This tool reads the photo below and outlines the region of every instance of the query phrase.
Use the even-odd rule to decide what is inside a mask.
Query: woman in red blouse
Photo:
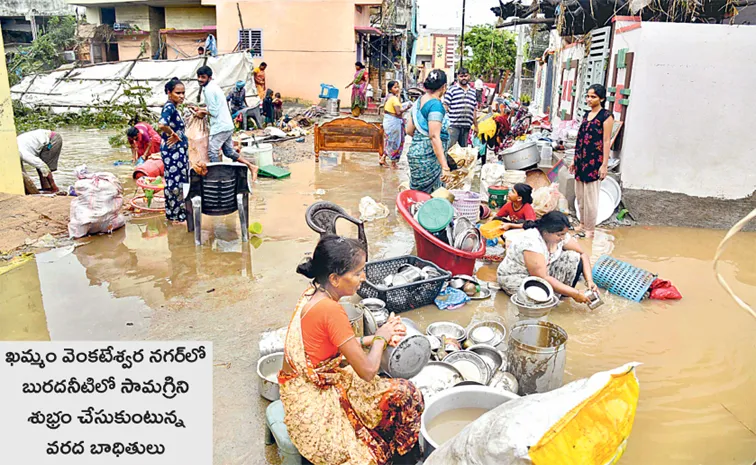
[[[607,175],[611,148],[610,141],[614,120],[612,114],[602,107],[606,97],[606,88],[598,83],[590,86],[587,92],[586,100],[591,109],[586,113],[579,129],[575,152],[574,162],[570,168],[570,172],[575,176],[576,184],[575,188],[581,222],[580,228],[584,231],[587,237],[593,236],[596,223],[600,188],[600,183]]]
[[[150,124],[144,122],[140,122],[127,129],[127,138],[132,150],[133,162],[135,162],[140,158],[145,160],[153,153],[160,153],[161,136],[154,130]]]

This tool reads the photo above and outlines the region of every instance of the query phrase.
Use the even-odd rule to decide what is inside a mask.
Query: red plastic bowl
[[[415,219],[410,212],[410,206],[414,203],[425,201],[431,198],[429,194],[419,191],[407,190],[398,194],[396,204],[400,213],[413,229],[418,257],[432,262],[455,275],[460,274],[472,275],[474,271],[475,261],[484,257],[486,249],[483,242],[481,249],[475,252],[467,252],[456,249],[438,239],[422,227]]]

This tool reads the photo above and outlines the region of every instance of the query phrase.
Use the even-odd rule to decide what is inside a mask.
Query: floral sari
[[[311,286],[300,299],[289,326],[285,342],[285,360],[293,371],[279,374],[280,394],[285,412],[285,423],[292,441],[301,455],[316,465],[383,465],[388,463],[394,454],[404,455],[413,448],[418,439],[421,416],[424,406],[421,393],[408,380],[375,378],[369,382],[362,380],[351,367],[340,368],[342,357],[340,353],[314,367],[305,351],[301,327],[302,311],[315,291]]]
[[[353,116],[359,116],[367,107],[367,98],[366,98],[368,79],[367,69],[363,69],[358,71],[357,71],[354,77],[351,97],[352,103],[351,107]]]

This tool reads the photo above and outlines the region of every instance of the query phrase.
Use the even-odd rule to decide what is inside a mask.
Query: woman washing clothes
[[[587,237],[593,237],[596,224],[601,181],[607,177],[611,146],[610,141],[614,120],[612,114],[602,107],[606,97],[606,90],[604,86],[599,84],[592,84],[587,91],[586,101],[591,108],[586,113],[578,132],[575,150],[574,162],[570,168],[570,172],[575,176],[575,190],[581,222],[579,230],[584,232]]]
[[[425,192],[429,194],[441,187],[450,178],[451,172],[446,156],[446,152],[449,141],[449,120],[442,102],[447,86],[447,77],[445,71],[434,69],[429,74],[424,83],[425,93],[417,100],[412,108],[411,118],[407,125],[407,134],[413,137],[407,156],[410,170],[410,188]]]
[[[562,212],[552,211],[536,221],[529,221],[524,224],[525,232],[510,244],[505,257],[497,271],[497,280],[503,290],[511,295],[517,292],[524,279],[530,276],[539,277],[549,282],[558,295],[569,297],[579,303],[590,303],[589,298],[575,288],[582,275],[588,288],[598,292],[598,288],[592,278],[590,258],[582,249],[576,240],[568,234],[570,224],[568,219]]]
[[[396,167],[403,151],[405,135],[405,123],[403,117],[404,110],[399,98],[401,87],[397,81],[390,81],[387,86],[389,94],[384,105],[384,117],[383,121],[384,137],[384,151],[379,162],[380,166],[386,166],[386,157],[390,158],[393,167]]]
[[[395,454],[404,455],[411,451],[418,440],[421,416],[424,406],[421,393],[407,380],[378,378],[378,374],[382,354],[393,337],[402,337],[406,331],[399,318],[392,315],[374,336],[356,338],[345,310],[338,302],[342,297],[353,295],[365,278],[366,251],[359,241],[336,236],[323,236],[311,257],[298,266],[297,272],[311,279],[313,283],[300,298],[289,326],[285,342],[284,366],[279,375],[280,395],[285,411],[285,423],[292,441],[301,455],[314,464],[333,465],[349,464],[362,465],[385,465]]]

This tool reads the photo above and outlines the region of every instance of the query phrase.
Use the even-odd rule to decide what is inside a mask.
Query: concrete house
[[[0,28],[2,28],[2,37],[5,44],[5,52],[15,51],[18,46],[30,44],[37,36],[41,29],[43,30],[48,18],[55,16],[74,16],[75,8],[64,0],[3,0],[0,4]]]
[[[196,56],[197,46],[204,43],[208,34],[215,34],[215,6],[202,6],[200,0],[185,0],[178,2],[167,0],[145,0],[129,1],[111,0],[104,2],[100,0],[69,0],[70,3],[86,7],[86,22],[93,25],[106,25],[112,28],[115,41],[110,43],[105,55],[101,61],[120,61],[140,58],[175,59]]]
[[[72,4],[85,6],[87,22],[94,25],[107,24],[113,28],[116,41],[107,52],[107,61],[141,59],[177,59],[196,56],[198,46],[211,34],[216,36],[219,54],[248,49],[257,65],[264,60],[269,66],[266,73],[269,86],[286,97],[317,101],[321,83],[330,84],[343,89],[354,75],[354,61],[368,62],[375,55],[375,37],[386,35],[403,42],[405,51],[410,26],[414,20],[415,0],[394,0],[390,2],[394,21],[383,21],[380,29],[371,24],[371,18],[381,17],[382,0],[276,0],[242,0],[238,2],[224,2],[213,0],[67,0]],[[346,93],[342,90],[340,98],[347,102]],[[381,62],[378,66],[392,66]]]

